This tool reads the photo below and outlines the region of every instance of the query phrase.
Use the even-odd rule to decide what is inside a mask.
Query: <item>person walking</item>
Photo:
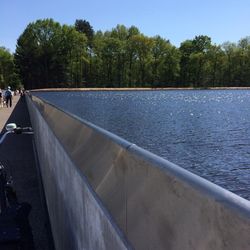
[[[9,86],[7,90],[5,92],[5,96],[6,106],[9,107],[7,106],[11,107],[12,105],[12,94],[10,86]]]
[[[1,88],[0,90],[0,108],[4,107],[3,106],[3,94]]]

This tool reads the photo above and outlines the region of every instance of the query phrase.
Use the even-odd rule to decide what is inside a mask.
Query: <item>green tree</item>
[[[187,40],[183,42],[182,42],[179,49],[181,55],[180,62],[180,85],[186,87],[190,85],[192,81],[191,74],[190,56],[194,51],[193,44],[192,40]]]
[[[238,59],[236,63],[238,67],[237,68],[237,73],[239,81],[241,86],[250,84],[250,36],[243,38],[238,42],[238,46],[237,55]]]
[[[134,86],[137,81],[137,77],[138,75],[135,69],[136,61],[137,58],[136,53],[136,45],[134,42],[134,41],[133,37],[136,36],[140,35],[139,29],[134,26],[130,26],[132,27],[128,28],[128,39],[125,45],[126,56],[127,66],[127,71],[126,78],[127,86],[131,87]]]
[[[83,81],[89,81],[91,80],[92,70],[93,49],[93,42],[95,33],[94,32],[93,28],[88,21],[80,19],[77,19],[75,22],[75,29],[79,32],[86,35],[87,39],[87,53],[85,57],[85,61],[84,59],[81,63],[82,74],[83,73],[85,77],[84,77]]]
[[[76,31],[74,27],[64,25],[62,28],[62,38],[64,38],[60,40],[60,49],[61,53],[59,54],[63,56],[63,58],[59,58],[60,62],[64,63],[65,67],[65,71],[67,74],[65,81],[70,85],[74,87],[80,87],[82,83],[86,77],[83,73],[84,64],[89,62],[87,55],[87,39],[85,35]]]
[[[29,89],[36,88],[60,86],[63,83],[75,83],[80,80],[81,71],[80,67],[81,63],[81,58],[85,58],[84,55],[87,40],[85,35],[78,32],[72,27],[66,25],[62,26],[58,23],[53,21],[53,19],[47,19],[43,20],[38,20],[34,23],[30,23],[18,39],[17,43],[17,47],[15,55],[15,60],[17,65],[25,87]]]
[[[180,87],[178,81],[180,74],[180,54],[178,49],[174,46],[172,46],[169,42],[167,45],[166,43],[165,57],[164,62],[162,66],[163,66],[161,71],[162,71],[161,81],[167,83],[167,86],[176,87]]]
[[[209,49],[211,45],[211,38],[207,36],[201,35],[199,36],[195,36],[195,37],[192,41],[193,46],[194,50],[194,52],[201,53],[206,53]]]
[[[94,35],[94,31],[93,28],[88,21],[80,19],[77,19],[75,22],[75,29],[79,32],[85,34],[88,40],[88,44],[91,48],[92,47],[92,43]]]
[[[237,45],[235,43],[227,42],[226,42],[222,44],[223,53],[224,51],[225,55],[225,62],[223,72],[223,79],[224,83],[228,86],[234,86],[234,82],[237,81],[235,78],[236,65],[234,64],[235,60],[235,53],[237,49]]]
[[[136,35],[132,36],[130,40],[131,40],[132,46],[134,49],[135,54],[134,56],[135,60],[134,64],[136,68],[138,73],[138,77],[136,81],[137,82],[137,86],[143,86],[147,85],[148,75],[147,75],[149,71],[148,70],[151,63],[152,58],[152,54],[151,51],[153,46],[153,42],[152,38],[147,37],[141,34],[140,35]]]
[[[115,65],[114,70],[114,75],[116,84],[115,85],[119,87],[121,87],[126,86],[127,66],[127,55],[126,46],[129,36],[129,32],[127,28],[123,25],[117,25],[116,28],[112,29],[110,36],[115,39],[118,42]]]
[[[193,86],[196,87],[205,87],[207,83],[209,80],[206,69],[209,67],[207,67],[208,59],[208,52],[211,46],[211,38],[207,36],[201,35],[195,37],[192,42],[193,46],[193,50],[194,50],[190,56],[192,68],[192,78]]]
[[[192,40],[187,40],[181,44],[180,50],[181,54],[181,81],[184,83],[188,83],[195,87],[203,87],[207,84],[208,78],[208,53],[211,46],[211,39],[207,36],[199,35],[201,36],[197,36]]]
[[[10,85],[13,89],[19,87],[20,81],[17,73],[15,68],[14,59],[13,55],[11,54],[9,50],[3,47],[0,47],[0,88],[5,88]]]
[[[37,21],[28,25],[17,41],[17,47],[14,59],[6,59],[6,51],[0,53],[1,62],[0,79],[2,86],[8,77],[12,79],[6,81],[18,82],[18,75],[14,72],[19,72],[22,80],[26,88],[32,88],[62,86],[72,86],[77,87],[85,85],[89,86],[112,87],[138,87],[142,86],[165,87],[169,86],[180,87],[241,86],[247,86],[250,81],[250,37],[242,38],[237,44],[228,42],[221,45],[212,44],[211,38],[205,35],[200,35],[191,40],[185,40],[178,49],[167,40],[159,36],[148,37],[140,33],[139,28],[132,26],[127,28],[123,25],[118,25],[110,31],[94,31],[90,24],[86,20],[76,19],[74,26],[61,25],[51,19],[37,20]],[[7,74],[9,68],[12,68],[13,74]]]
[[[179,76],[179,61],[180,59],[178,50],[173,46],[171,45],[169,41],[162,38],[159,36],[157,36],[153,38],[152,58],[152,76],[153,80],[152,81],[154,86],[159,87],[173,86],[177,86],[176,82]]]
[[[208,53],[208,61],[209,81],[212,87],[218,86],[222,86],[223,80],[223,69],[225,62],[225,56],[221,48],[221,46],[215,45],[211,45],[209,50]]]
[[[119,39],[118,39],[111,37],[106,37],[103,41],[101,51],[101,58],[104,63],[103,65],[103,69],[105,69],[105,71],[103,75],[105,81],[107,85],[108,86],[115,87],[115,68],[117,64],[118,60],[119,52],[121,44],[120,43]]]
[[[95,72],[98,72],[95,78],[103,82],[102,86],[123,87],[130,85],[131,86],[132,71],[134,71],[134,62],[135,48],[132,46],[131,39],[134,35],[138,34],[138,29],[134,26],[127,28],[122,25],[118,25],[110,31],[103,33],[100,31],[96,32],[94,39],[94,46],[93,55],[95,70]]]
[[[158,83],[161,82],[161,69],[164,63],[166,56],[167,50],[167,46],[169,43],[169,42],[159,36],[157,36],[153,38],[152,55],[152,76],[153,80],[152,81],[156,86],[160,84]]]

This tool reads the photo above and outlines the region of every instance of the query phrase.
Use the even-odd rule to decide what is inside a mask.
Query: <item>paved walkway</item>
[[[7,106],[3,107],[0,107],[0,133],[3,130],[6,122],[9,118],[12,112],[15,108],[16,104],[19,100],[20,96],[19,95],[17,96],[13,96],[12,107],[10,108],[5,107]]]
[[[14,185],[19,202],[27,202],[32,205],[32,209],[29,218],[32,230],[35,247],[38,250],[49,250],[53,249],[53,246],[48,217],[44,199],[43,198],[43,191],[40,179],[39,170],[34,151],[34,144],[32,135],[16,135],[12,134],[7,137],[4,143],[0,148],[0,158],[3,163],[5,163],[9,171],[13,177]],[[10,108],[5,107],[0,109],[0,131],[4,133],[4,128],[6,123],[14,122],[21,126],[31,126],[30,119],[26,103],[25,98],[19,98],[19,96],[15,96],[13,100],[13,106]]]

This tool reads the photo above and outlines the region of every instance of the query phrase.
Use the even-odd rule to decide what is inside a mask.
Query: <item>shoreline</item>
[[[39,92],[58,91],[63,91],[61,92],[68,91],[161,91],[180,90],[250,90],[250,87],[213,87],[209,88],[54,88],[34,89],[29,91],[34,92]]]

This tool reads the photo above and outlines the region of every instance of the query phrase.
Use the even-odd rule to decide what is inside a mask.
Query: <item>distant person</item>
[[[3,108],[3,104],[4,100],[3,92],[0,88],[0,108]]]
[[[3,94],[1,88],[0,90],[0,108],[4,107],[3,106]]]
[[[26,90],[22,89],[20,91],[20,96],[23,97],[24,97],[25,91]]]
[[[5,96],[6,106],[8,107],[12,107],[12,94],[10,86],[9,86],[7,90],[5,92]]]

